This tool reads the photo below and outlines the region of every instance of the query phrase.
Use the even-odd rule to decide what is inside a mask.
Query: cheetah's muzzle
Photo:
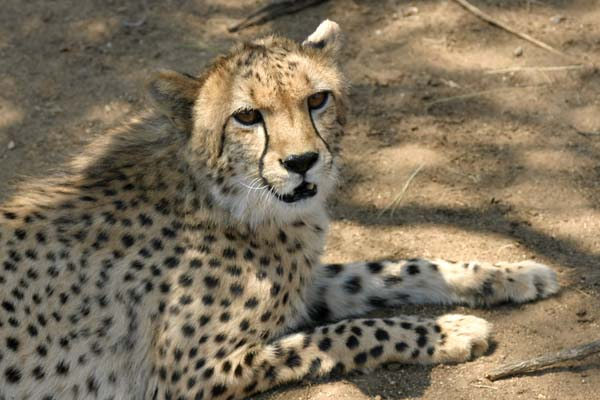
[[[293,203],[305,199],[313,197],[317,194],[317,185],[304,181],[302,184],[295,188],[293,192],[288,194],[283,195],[277,194],[277,198],[287,203]]]

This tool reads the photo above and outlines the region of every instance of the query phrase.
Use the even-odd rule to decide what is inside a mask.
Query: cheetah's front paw
[[[510,300],[518,303],[530,301],[547,297],[558,292],[559,288],[558,278],[556,272],[546,265],[530,260],[513,263],[504,263],[499,265],[505,270],[508,282],[507,287],[509,294]]]
[[[463,362],[482,355],[486,352],[489,346],[489,340],[491,332],[491,324],[485,320],[474,316],[453,314],[450,314],[439,317],[436,322],[440,326],[441,330],[439,341],[432,361],[436,362],[445,363]]]

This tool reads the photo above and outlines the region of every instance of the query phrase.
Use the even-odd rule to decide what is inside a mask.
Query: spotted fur
[[[320,265],[327,225],[324,202],[334,185],[339,141],[345,120],[345,85],[335,60],[341,41],[337,25],[327,20],[301,45],[282,38],[270,37],[238,46],[197,77],[162,71],[149,82],[149,90],[156,104],[153,111],[94,143],[85,155],[76,160],[67,173],[24,188],[0,209],[0,399],[239,399],[288,381],[376,366],[391,361],[414,363],[461,362],[486,351],[491,327],[483,320],[470,316],[448,315],[428,320],[409,316],[385,319],[354,319],[373,309],[408,303],[463,303],[471,305],[491,305],[507,301],[522,302],[546,297],[558,290],[555,273],[543,265],[531,263],[508,265],[412,260]],[[318,153],[317,160],[301,173],[291,171],[285,161],[306,153]],[[255,117],[258,109],[260,121],[246,126],[235,119],[239,111]],[[325,92],[327,101],[316,108],[307,107],[309,96]]]

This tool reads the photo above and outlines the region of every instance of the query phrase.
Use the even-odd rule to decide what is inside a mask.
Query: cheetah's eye
[[[244,125],[250,126],[262,121],[262,117],[261,113],[257,110],[253,109],[246,109],[235,112],[232,117],[238,122]]]
[[[321,92],[320,92],[310,95],[307,100],[307,103],[310,110],[316,110],[322,108],[326,103],[329,97],[329,92],[325,91]]]

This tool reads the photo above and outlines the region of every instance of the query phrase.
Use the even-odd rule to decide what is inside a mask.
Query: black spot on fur
[[[408,347],[408,345],[404,342],[397,342],[395,345],[395,347],[396,351],[400,352],[404,352]]]
[[[3,301],[1,304],[2,308],[4,308],[4,310],[8,312],[13,313],[15,312],[15,308],[14,304],[8,301]]]
[[[178,280],[179,284],[183,287],[188,287],[192,285],[193,281],[192,277],[190,275],[186,274],[181,274],[183,275],[180,275]]]
[[[408,264],[406,268],[409,275],[415,275],[420,273],[420,270],[418,265],[414,264]]]
[[[318,356],[311,361],[308,372],[308,376],[317,376],[321,368],[321,360]]]
[[[346,345],[349,349],[353,349],[359,346],[360,343],[356,336],[352,335],[347,339],[346,344]]]
[[[244,291],[244,289],[242,285],[235,283],[230,286],[230,292],[234,297],[238,297],[242,295]]]
[[[206,379],[208,379],[212,377],[214,373],[214,368],[210,367],[204,370],[203,377]]]
[[[11,350],[15,352],[18,351],[20,343],[18,339],[14,337],[7,337],[6,340],[6,346]]]
[[[17,215],[13,212],[11,212],[5,211],[3,214],[6,219],[13,220],[17,218]]]
[[[59,375],[67,375],[69,371],[69,364],[64,361],[60,361],[56,366],[56,373]]]
[[[293,350],[291,350],[288,355],[286,359],[285,364],[288,368],[293,368],[298,367],[302,364],[302,360],[300,356]]]
[[[350,278],[344,282],[343,287],[345,291],[351,294],[355,294],[359,292],[362,288],[361,283],[361,279],[359,276],[355,276]]]
[[[240,326],[241,331],[247,331],[249,328],[250,324],[248,320],[246,319],[245,319],[241,321]]]
[[[493,279],[487,279],[483,284],[481,290],[481,292],[482,296],[486,297],[490,297],[494,296],[495,292],[493,286]]]
[[[16,238],[19,240],[24,240],[26,237],[26,231],[22,229],[16,229],[14,233]]]
[[[367,353],[365,352],[360,352],[362,353],[358,353],[354,358],[354,360],[355,364],[360,365],[362,365],[366,363],[367,359]]]
[[[418,326],[415,328],[415,332],[419,335],[427,335],[428,333],[427,329],[423,326]]]
[[[253,260],[255,256],[254,252],[250,249],[248,249],[244,252],[244,256],[243,256],[245,260],[249,261]]]
[[[22,375],[21,371],[15,366],[9,366],[5,371],[5,377],[8,383],[10,384],[14,384],[18,383],[21,379]]]
[[[376,296],[372,296],[367,299],[367,300],[369,304],[373,307],[379,308],[386,307],[387,305],[387,300],[384,298]]]
[[[218,286],[219,282],[219,279],[213,276],[209,275],[208,275],[204,277],[204,281],[205,285],[208,289],[212,289]]]
[[[390,336],[389,336],[388,332],[382,329],[377,329],[375,333],[375,336],[378,341],[385,341],[389,340]]]
[[[403,280],[403,278],[399,276],[392,275],[388,275],[384,277],[383,278],[383,279],[385,286],[390,287],[388,286],[393,286],[402,282]]]
[[[354,326],[350,329],[353,334],[360,337],[362,334],[362,330],[361,328],[357,326]]]
[[[330,338],[326,337],[319,341],[318,346],[319,349],[324,352],[328,351],[331,347],[332,343]]]
[[[225,361],[222,365],[222,370],[224,373],[228,373],[231,370],[232,366],[231,362],[229,361]]]
[[[122,244],[126,247],[131,247],[135,242],[135,240],[132,235],[128,234],[126,234],[121,237]]]
[[[383,346],[379,345],[380,346],[376,346],[370,349],[369,353],[372,357],[376,358],[382,355],[383,353]]]
[[[180,262],[179,258],[175,257],[166,257],[164,261],[165,266],[170,269],[176,268],[179,264]]]
[[[331,371],[331,374],[335,376],[338,376],[344,374],[346,369],[344,364],[338,361]]]
[[[256,308],[256,307],[259,303],[258,299],[255,297],[251,297],[244,303],[244,307],[248,309],[251,309]]]
[[[215,397],[217,397],[223,394],[227,391],[227,387],[225,385],[219,384],[217,384],[212,387],[211,394]]]
[[[227,259],[232,259],[236,257],[236,253],[235,249],[231,248],[232,247],[228,247],[223,250],[223,257]]]
[[[324,266],[325,270],[327,271],[328,277],[333,277],[340,273],[342,271],[343,267],[341,264],[329,264]]]
[[[183,325],[181,330],[184,337],[192,337],[195,333],[195,328],[191,325],[186,323],[186,324]]]
[[[367,264],[367,267],[371,273],[375,274],[380,273],[383,268],[383,266],[381,263],[375,262],[371,262]]]
[[[316,323],[327,321],[330,317],[331,311],[327,305],[324,300],[315,302],[309,310],[309,316],[313,322],[318,322]]]

